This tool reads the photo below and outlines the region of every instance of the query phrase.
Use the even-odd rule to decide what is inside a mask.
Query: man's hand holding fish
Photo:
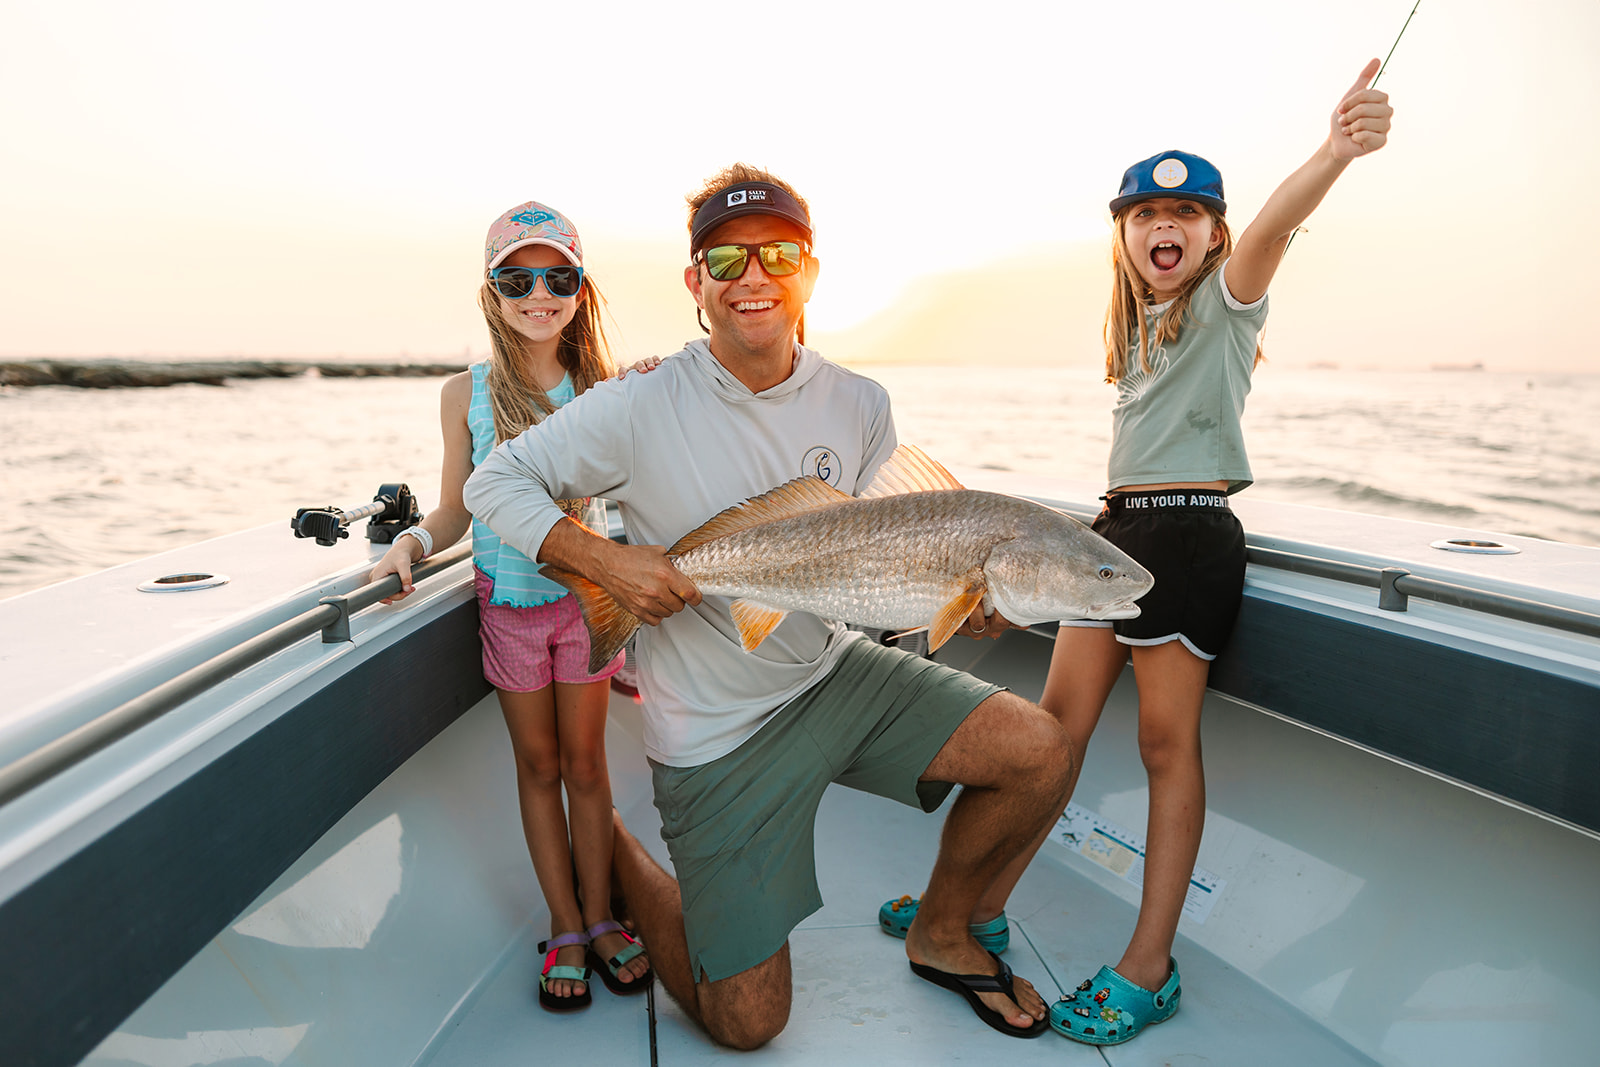
[[[701,596],[694,584],[676,568],[668,557],[666,547],[658,545],[622,545],[597,536],[576,523],[557,523],[543,542],[539,557],[548,569],[595,576],[595,584],[613,599],[621,610],[652,626],[691,605],[700,604]]]

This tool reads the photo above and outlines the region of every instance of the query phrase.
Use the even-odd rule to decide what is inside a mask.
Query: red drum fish
[[[1007,495],[966,489],[943,467],[912,446],[900,446],[858,498],[811,476],[798,478],[718,514],[668,549],[674,564],[706,596],[732,597],[731,612],[746,651],[756,648],[792,610],[885,630],[928,629],[930,649],[939,649],[979,603],[1021,626],[1062,619],[1117,619],[1138,616],[1136,601],[1155,584],[1147,569],[1077,520],[1043,505]],[[591,637],[591,671],[599,672],[641,624],[594,582],[547,564],[542,573],[574,592]]]

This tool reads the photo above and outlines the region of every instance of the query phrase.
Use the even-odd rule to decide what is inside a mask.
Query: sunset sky
[[[573,217],[613,307],[624,357],[670,352],[698,332],[682,281],[685,194],[719,166],[740,159],[772,168],[811,200],[823,270],[808,324],[833,358],[1095,364],[1107,284],[1107,205],[1127,164],[1168,147],[1201,152],[1221,167],[1236,229],[1325,136],[1328,114],[1369,57],[1387,53],[1411,0],[1090,3],[518,4],[461,5],[285,0],[271,5],[6,1],[0,21],[0,356],[447,356],[487,349],[475,296],[485,227],[503,208],[536,197]],[[1353,165],[1294,245],[1274,287],[1267,353],[1287,364],[1411,367],[1482,360],[1493,369],[1595,370],[1591,301],[1600,279],[1590,178],[1600,175],[1600,5],[1584,0],[1525,5],[1480,0],[1424,0],[1381,82],[1397,111],[1389,148]]]

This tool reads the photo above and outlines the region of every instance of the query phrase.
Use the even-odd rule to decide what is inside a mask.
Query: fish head
[[[989,600],[1008,620],[1021,626],[1066,619],[1120,619],[1136,617],[1140,610],[1135,602],[1154,586],[1154,576],[1133,558],[1077,520],[1038,504],[1037,511],[1015,526],[1014,536],[995,545],[983,567]]]

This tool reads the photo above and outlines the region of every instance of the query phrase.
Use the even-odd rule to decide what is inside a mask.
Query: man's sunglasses
[[[522,299],[531,295],[538,279],[543,277],[546,290],[552,297],[567,298],[577,295],[583,284],[583,268],[567,265],[559,265],[542,268],[530,268],[518,266],[505,266],[490,271],[488,275],[490,281],[499,294],[509,299]]]
[[[732,244],[712,246],[702,252],[700,258],[705,263],[712,278],[721,281],[733,281],[743,276],[753,255],[759,257],[762,268],[771,277],[784,277],[792,275],[801,270],[805,249],[800,243],[792,241],[776,241],[757,245]]]

